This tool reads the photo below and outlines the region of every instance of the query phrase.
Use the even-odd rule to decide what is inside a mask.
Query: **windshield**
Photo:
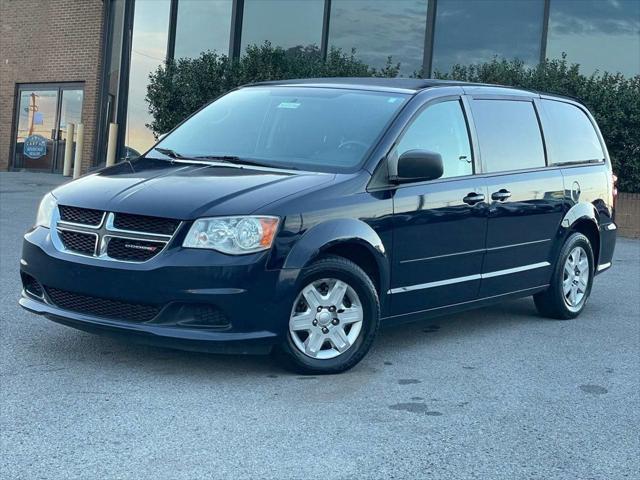
[[[224,161],[245,161],[276,167],[335,172],[352,170],[360,164],[388,123],[408,98],[405,94],[309,87],[251,87],[234,91],[222,97],[195,114],[164,139],[150,152],[150,156],[157,156],[209,160],[203,157],[220,157]]]

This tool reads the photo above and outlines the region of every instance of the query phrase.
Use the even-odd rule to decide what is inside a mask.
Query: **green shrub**
[[[153,120],[147,126],[157,135],[168,131],[207,102],[240,85],[259,81],[295,78],[369,76],[397,77],[400,64],[394,64],[390,56],[383,69],[374,69],[357,59],[354,50],[348,54],[338,49],[332,49],[324,60],[317,46],[298,47],[286,50],[266,42],[259,46],[250,46],[240,58],[233,60],[226,56],[204,51],[199,58],[174,60],[161,66],[151,75],[146,97]],[[467,66],[454,66],[450,72],[434,74],[439,78],[513,86],[575,97],[587,105],[595,117],[603,133],[613,164],[614,170],[619,177],[620,191],[640,192],[640,75],[628,79],[620,74],[598,73],[588,76],[580,73],[579,65],[568,63],[565,57],[559,60],[549,60],[535,67],[529,67],[520,61],[495,60],[483,64]]]
[[[565,56],[558,60],[549,60],[534,67],[528,67],[518,60],[510,61],[496,59],[484,64],[465,66],[456,65],[446,74],[435,73],[438,78],[514,86],[543,92],[560,94],[576,98],[585,104],[596,118],[605,140],[612,162],[614,171],[619,177],[618,185],[621,191],[632,192],[640,192],[640,74],[628,79],[621,74],[595,73],[589,76],[581,74],[577,64],[568,64]]]
[[[400,65],[394,65],[389,57],[386,66],[382,69],[371,68],[355,57],[355,51],[347,54],[338,49],[331,49],[324,61],[318,46],[297,47],[286,50],[280,47],[273,47],[268,41],[259,46],[254,45],[247,48],[246,53],[236,60],[231,60],[228,56],[210,52],[204,52],[197,58],[186,58],[168,62],[151,74],[146,97],[153,120],[147,126],[157,135],[168,131],[205,104],[232,89],[238,86],[254,82],[297,78],[397,76]]]

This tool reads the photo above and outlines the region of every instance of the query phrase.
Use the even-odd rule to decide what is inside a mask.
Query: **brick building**
[[[634,0],[212,0],[0,0],[0,169],[23,169],[61,172],[68,123],[84,123],[83,171],[104,164],[109,124],[117,124],[117,159],[134,156],[152,146],[155,138],[145,125],[150,118],[145,99],[148,75],[167,59],[197,56],[206,49],[238,58],[248,45],[267,41],[284,48],[316,44],[324,54],[330,49],[355,50],[358,57],[373,67],[383,66],[389,56],[401,64],[401,75],[423,72],[446,71],[454,64],[481,63],[494,57],[517,58],[531,66],[545,58],[558,58],[566,51],[570,62],[580,63],[583,73],[609,71],[632,75],[640,74],[640,1]]]
[[[85,168],[92,165],[96,138],[103,45],[104,3],[100,0],[1,0],[0,8],[0,169],[5,170],[9,167],[50,170],[52,166],[59,171],[66,137],[66,123],[83,121],[85,127],[83,161]],[[31,135],[40,135],[48,140],[47,151],[41,158],[14,158],[23,156],[16,149],[16,136],[24,138],[31,128]],[[35,108],[30,95],[35,92],[34,98]],[[56,126],[60,132],[56,135]]]

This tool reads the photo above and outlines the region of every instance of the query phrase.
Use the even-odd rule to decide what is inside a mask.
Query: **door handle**
[[[474,193],[476,192],[472,192],[463,198],[463,202],[464,202],[470,205],[474,205],[485,200],[485,196],[482,194]]]
[[[491,199],[495,201],[504,201],[510,197],[511,197],[511,192],[505,189],[502,189],[498,191],[493,193],[492,192]]]

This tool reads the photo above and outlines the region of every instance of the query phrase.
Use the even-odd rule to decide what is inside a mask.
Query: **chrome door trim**
[[[481,274],[476,274],[462,277],[458,277],[432,282],[407,286],[394,288],[389,290],[388,293],[392,294],[397,293],[402,293],[416,290],[425,289],[443,286],[451,284],[477,280],[481,279]]]
[[[462,255],[466,255],[476,253],[481,253],[485,251],[485,249],[478,249],[466,251],[447,254],[440,255],[428,257],[404,260],[402,260],[398,263],[402,264],[422,261],[426,261],[436,259],[449,257]]]
[[[439,281],[413,285],[398,287],[388,290],[388,294],[403,293],[418,290],[431,288],[487,278],[491,278],[499,276],[522,272],[535,269],[549,267],[550,263],[545,261],[527,265],[480,274],[476,274],[462,277],[456,277]]]
[[[482,274],[482,278],[489,278],[516,273],[550,266],[550,263],[545,261],[513,268],[490,272]]]
[[[552,240],[550,239],[541,239],[543,240],[539,240],[514,244],[495,247],[487,248],[486,251],[494,251],[521,246],[532,245],[534,244],[550,242]]]

